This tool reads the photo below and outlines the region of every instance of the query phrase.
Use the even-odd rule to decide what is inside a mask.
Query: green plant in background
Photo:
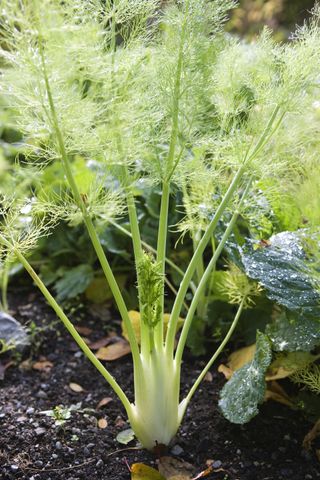
[[[151,450],[157,443],[168,444],[178,429],[190,400],[210,367],[232,335],[243,311],[252,304],[260,288],[233,268],[225,281],[231,302],[238,306],[229,329],[219,347],[194,383],[186,397],[180,399],[180,378],[183,352],[195,314],[204,315],[207,308],[207,293],[218,259],[231,240],[240,215],[251,219],[256,208],[257,182],[278,178],[295,178],[304,158],[287,134],[300,120],[301,114],[312,110],[320,62],[319,10],[315,11],[311,24],[300,29],[292,45],[276,46],[266,31],[253,47],[223,36],[222,27],[233,2],[188,0],[170,4],[162,10],[158,1],[121,0],[112,2],[72,0],[64,2],[28,0],[22,1],[4,0],[1,12],[5,46],[2,50],[2,92],[13,109],[14,120],[24,135],[31,137],[24,155],[37,176],[37,188],[29,198],[9,201],[8,196],[3,198],[1,235],[2,259],[12,255],[22,264],[80,347],[117,394],[125,408],[132,427],[142,444]],[[116,381],[88,347],[28,261],[26,254],[33,249],[40,237],[49,233],[52,226],[61,219],[73,225],[83,222],[124,324],[131,347],[134,367],[134,400],[132,404]],[[122,215],[127,215],[135,258],[140,321],[141,344],[138,343],[123,295],[102,246],[102,232],[107,224],[115,224]],[[177,191],[182,192],[186,216],[177,226],[181,234],[191,234],[194,252],[183,274],[171,311],[168,328],[164,331],[166,257],[170,255],[168,238],[170,201]],[[145,252],[145,243],[141,236],[135,196],[141,182],[158,188],[161,194],[157,240],[153,255]],[[255,382],[242,388],[242,410],[255,411],[263,389],[262,376],[271,356],[269,338],[259,333],[257,354],[247,373],[258,374]],[[46,165],[54,169],[61,164],[67,182],[58,182],[52,190],[45,185]],[[190,285],[193,292],[176,350],[175,334]],[[248,268],[251,278],[261,281],[253,263]],[[21,224],[21,214],[27,210],[29,220]],[[310,130],[307,126],[303,131],[307,141]],[[319,302],[315,292],[310,301]],[[243,401],[249,394],[250,402]]]

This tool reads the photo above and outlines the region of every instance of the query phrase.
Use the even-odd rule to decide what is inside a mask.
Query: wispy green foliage
[[[315,11],[311,25],[300,30],[291,45],[275,45],[267,32],[252,46],[223,35],[223,24],[232,1],[187,0],[169,3],[163,9],[157,1],[135,0],[69,0],[62,2],[51,0],[3,0],[0,8],[4,41],[0,54],[3,61],[1,91],[12,111],[14,121],[27,140],[26,160],[38,174],[32,197],[7,205],[0,240],[6,252],[13,251],[78,344],[121,399],[137,437],[150,449],[158,443],[168,444],[177,431],[188,404],[204,376],[233,333],[243,309],[260,290],[235,268],[227,276],[228,299],[239,306],[228,333],[196,381],[185,399],[180,400],[180,374],[183,352],[190,327],[213,271],[241,214],[257,223],[255,194],[257,182],[266,182],[281,174],[283,181],[301,173],[301,164],[307,157],[301,149],[297,155],[294,141],[287,132],[300,122],[301,112],[311,112],[320,64],[319,10]],[[85,343],[24,256],[57,218],[76,225],[82,219],[125,326],[131,347],[134,366],[135,400],[132,404],[125,393]],[[124,297],[104,250],[96,226],[127,214],[135,260],[141,319],[141,344],[137,342]],[[164,339],[165,283],[169,209],[172,196],[176,188],[182,192],[186,216],[178,228],[183,233],[190,232],[195,249],[177,291]],[[269,341],[259,333],[256,357],[239,378],[247,381],[237,399],[236,412],[244,422],[255,413],[264,393],[264,373],[271,359]],[[135,196],[141,183],[159,187],[160,197],[158,235],[154,258],[144,253]],[[86,279],[76,280],[78,274],[91,277],[91,266],[82,264],[65,279],[59,279],[61,292],[85,287]],[[187,292],[196,275],[197,281],[176,350],[175,335]],[[311,127],[300,125],[300,146]],[[211,241],[212,255],[206,263],[205,250]],[[44,185],[46,177],[55,179],[52,186]],[[24,214],[31,218],[26,229],[23,224]],[[270,190],[263,193],[271,204]],[[263,283],[255,273],[251,276]],[[302,264],[302,276],[307,267]]]

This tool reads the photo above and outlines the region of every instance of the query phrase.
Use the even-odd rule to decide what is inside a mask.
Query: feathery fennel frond
[[[254,299],[260,295],[262,291],[262,287],[256,282],[249,280],[245,273],[240,270],[238,266],[230,262],[228,265],[228,270],[226,271],[217,285],[217,289],[225,296],[228,298],[229,303],[239,305],[242,303],[244,308],[248,308],[253,307],[255,303]]]

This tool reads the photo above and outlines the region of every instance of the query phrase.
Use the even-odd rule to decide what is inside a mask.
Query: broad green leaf
[[[320,326],[318,321],[310,318],[297,315],[291,312],[284,311],[276,318],[274,322],[266,326],[266,334],[268,335],[272,342],[273,349],[277,351],[288,351],[292,352],[297,350],[310,351],[316,346],[320,344]]]
[[[86,264],[78,265],[78,266],[67,271],[61,279],[56,282],[55,287],[57,295],[57,300],[61,301],[73,298],[80,294],[84,292],[93,279],[94,273],[91,266]]]
[[[318,282],[319,276],[314,263],[316,259],[311,255],[307,248],[307,242],[315,241],[310,237],[308,238],[307,232],[303,230],[299,232],[285,232],[272,236],[268,245],[261,246],[257,250],[249,249],[243,249],[242,254],[242,259],[247,275],[251,278],[258,281],[266,290],[266,295],[271,299],[300,315],[307,316],[314,318],[320,318],[320,292]]]
[[[220,395],[219,405],[225,417],[233,423],[242,424],[246,423],[258,413],[258,405],[263,401],[266,389],[265,374],[272,358],[270,343],[267,336],[258,331],[257,334],[256,349],[253,360],[237,370],[223,388]]]

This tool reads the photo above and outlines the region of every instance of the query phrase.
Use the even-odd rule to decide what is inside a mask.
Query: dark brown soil
[[[34,361],[44,356],[54,365],[48,372],[22,368],[26,363],[8,368],[4,379],[0,384],[0,480],[24,479],[24,480],[129,480],[130,476],[126,463],[142,462],[156,467],[156,458],[151,453],[137,449],[120,451],[127,448],[116,441],[117,433],[129,427],[125,421],[125,412],[109,387],[78,349],[67,332],[60,327],[51,311],[37,294],[19,291],[17,295],[11,296],[12,314],[25,323],[32,320],[46,328],[35,336],[31,354]],[[271,402],[262,406],[260,415],[244,426],[230,424],[221,415],[217,407],[218,395],[224,379],[212,367],[212,381],[205,381],[194,398],[181,428],[168,453],[195,465],[199,472],[205,468],[207,460],[214,460],[215,471],[207,479],[232,480],[320,480],[320,465],[314,452],[304,452],[301,446],[302,439],[312,426],[302,416],[281,405]],[[132,385],[132,373],[129,356],[114,362],[109,362],[108,366],[131,399]],[[58,405],[69,406],[78,402],[81,406],[62,427],[56,427],[52,418],[40,413]],[[80,310],[73,315],[82,318],[81,325],[92,328],[97,338],[105,335],[108,324]],[[185,360],[182,383],[184,392],[203,366],[201,361]],[[102,409],[96,409],[97,405],[103,397],[113,397],[112,401]],[[83,386],[84,391],[77,393],[68,388],[71,381]],[[105,418],[109,424],[104,430],[98,427],[99,418]],[[127,447],[135,447],[136,442],[132,441]]]

